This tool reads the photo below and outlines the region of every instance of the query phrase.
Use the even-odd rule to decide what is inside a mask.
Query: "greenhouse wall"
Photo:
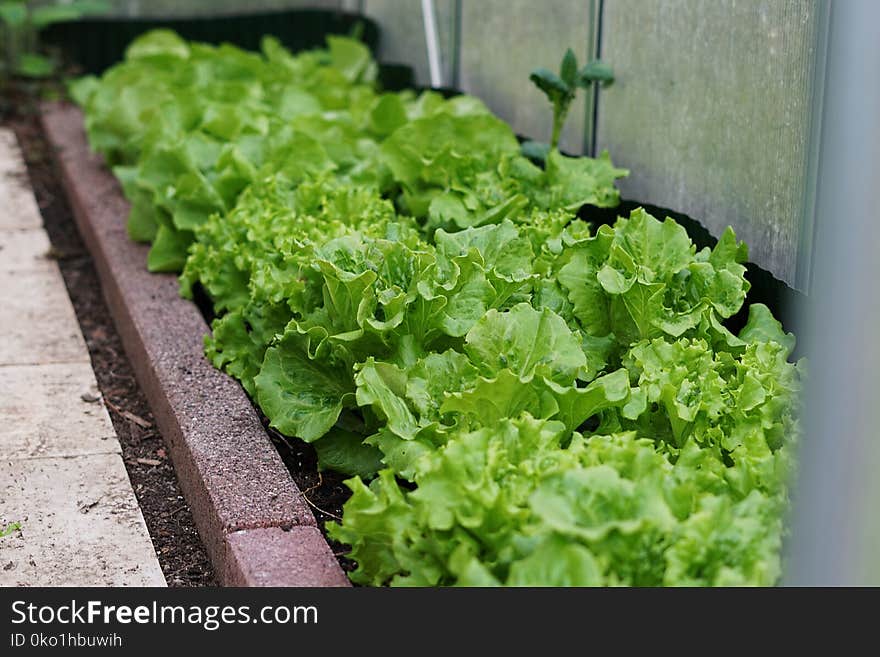
[[[682,211],[698,219],[717,234],[730,224],[750,246],[752,259],[788,282],[805,288],[811,245],[815,160],[811,147],[821,91],[822,40],[828,3],[811,0],[756,0],[751,2],[680,0],[647,3],[640,0],[607,0],[604,4],[601,41],[602,57],[612,65],[618,77],[616,84],[601,92],[597,119],[597,145],[610,151],[616,162],[634,172],[621,186],[623,195]]]

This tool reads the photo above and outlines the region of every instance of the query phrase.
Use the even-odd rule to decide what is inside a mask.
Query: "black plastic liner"
[[[363,42],[375,53],[379,42],[379,29],[376,22],[360,14],[339,11],[299,9],[293,10],[233,15],[165,19],[155,18],[99,17],[52,25],[42,33],[41,38],[47,43],[59,47],[87,73],[98,74],[123,59],[126,48],[136,37],[152,29],[163,28],[174,30],[185,39],[215,44],[227,42],[248,50],[259,50],[261,38],[265,35],[276,36],[285,47],[295,52],[324,46],[327,34],[358,34]]]

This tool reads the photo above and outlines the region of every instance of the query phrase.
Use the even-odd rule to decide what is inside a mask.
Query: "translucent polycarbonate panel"
[[[238,13],[248,13],[297,8],[310,8],[333,9],[340,8],[344,0],[178,0],[105,0],[110,8],[108,15],[139,17],[177,17],[211,15],[226,15]]]
[[[529,80],[530,71],[540,66],[556,70],[567,47],[571,47],[582,63],[593,50],[591,42],[591,3],[587,0],[553,0],[545,3],[532,0],[462,0],[460,59],[460,81],[463,89],[484,99],[494,112],[511,123],[517,132],[541,141],[549,141],[552,124],[551,106]],[[582,91],[570,112],[561,140],[561,148],[574,153],[583,153],[586,116],[584,95]]]
[[[601,56],[615,69],[616,83],[599,94],[597,147],[610,150],[615,163],[633,170],[622,186],[623,196],[671,208],[692,215],[718,235],[729,224],[750,244],[752,259],[789,283],[795,282],[799,244],[810,242],[801,231],[811,231],[811,122],[814,116],[815,69],[822,61],[820,41],[825,3],[819,0],[605,0],[602,23]]]
[[[422,3],[418,0],[363,0],[364,13],[380,25],[379,57],[382,62],[408,64],[414,68],[416,84],[430,87],[429,62],[422,10]],[[443,86],[454,86],[455,49],[455,0],[434,0],[435,23],[437,32]]]
[[[880,78],[876,72],[880,56],[880,4],[874,0],[849,0],[831,3],[826,99],[822,127],[817,199],[814,267],[809,305],[804,311],[804,334],[810,374],[802,419],[805,431],[800,456],[799,479],[795,494],[792,532],[787,547],[787,584],[817,586],[880,586],[880,404],[880,340],[880,301],[876,198],[880,183]]]

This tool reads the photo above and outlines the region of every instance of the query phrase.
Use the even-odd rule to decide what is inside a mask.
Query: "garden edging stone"
[[[213,367],[203,355],[203,340],[209,329],[195,304],[179,296],[177,278],[172,274],[152,274],[146,270],[147,245],[131,242],[124,223],[130,208],[116,179],[87,144],[81,110],[68,104],[47,102],[42,109],[42,124],[50,143],[82,237],[93,256],[105,297],[132,365],[169,447],[182,489],[192,509],[194,520],[222,584],[238,586],[319,586],[348,585],[348,581],[316,525],[315,518],[266,433],[248,396],[236,381]]]
[[[228,586],[339,587],[349,585],[348,578],[338,566],[322,533],[317,527],[299,526],[284,530],[276,527],[244,530],[230,534],[227,538],[227,572],[221,575]],[[314,561],[313,555],[326,553],[328,557],[319,562]]]

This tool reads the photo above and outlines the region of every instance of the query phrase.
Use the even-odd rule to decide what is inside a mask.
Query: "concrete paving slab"
[[[0,319],[0,364],[35,364],[65,362],[89,362],[88,352],[71,303],[59,271],[53,262],[50,267],[26,271],[0,271],[0,289],[4,306]]]
[[[22,529],[0,540],[0,586],[164,586],[165,582],[121,458],[118,454],[100,454],[67,458],[4,459],[0,464],[0,511],[3,523],[20,522]]]
[[[50,243],[47,235],[43,228],[12,231],[0,231],[0,271],[24,271],[34,269],[45,269],[54,263],[46,256],[50,250]]]
[[[0,528],[12,522],[21,523],[21,529],[0,539],[0,585],[11,586],[165,586],[165,581],[124,465],[115,432],[99,396],[89,354],[57,263],[45,257],[50,244],[32,193],[27,183],[26,169],[12,132],[0,129],[0,305],[0,440]]]
[[[25,164],[14,134],[10,129],[1,129],[0,134],[0,199],[4,199],[0,209],[0,230],[11,230],[43,227],[41,216],[27,177]]]
[[[120,453],[120,446],[110,419],[101,399],[90,363],[61,363],[44,365],[0,366],[0,458],[23,458],[87,454]]]

